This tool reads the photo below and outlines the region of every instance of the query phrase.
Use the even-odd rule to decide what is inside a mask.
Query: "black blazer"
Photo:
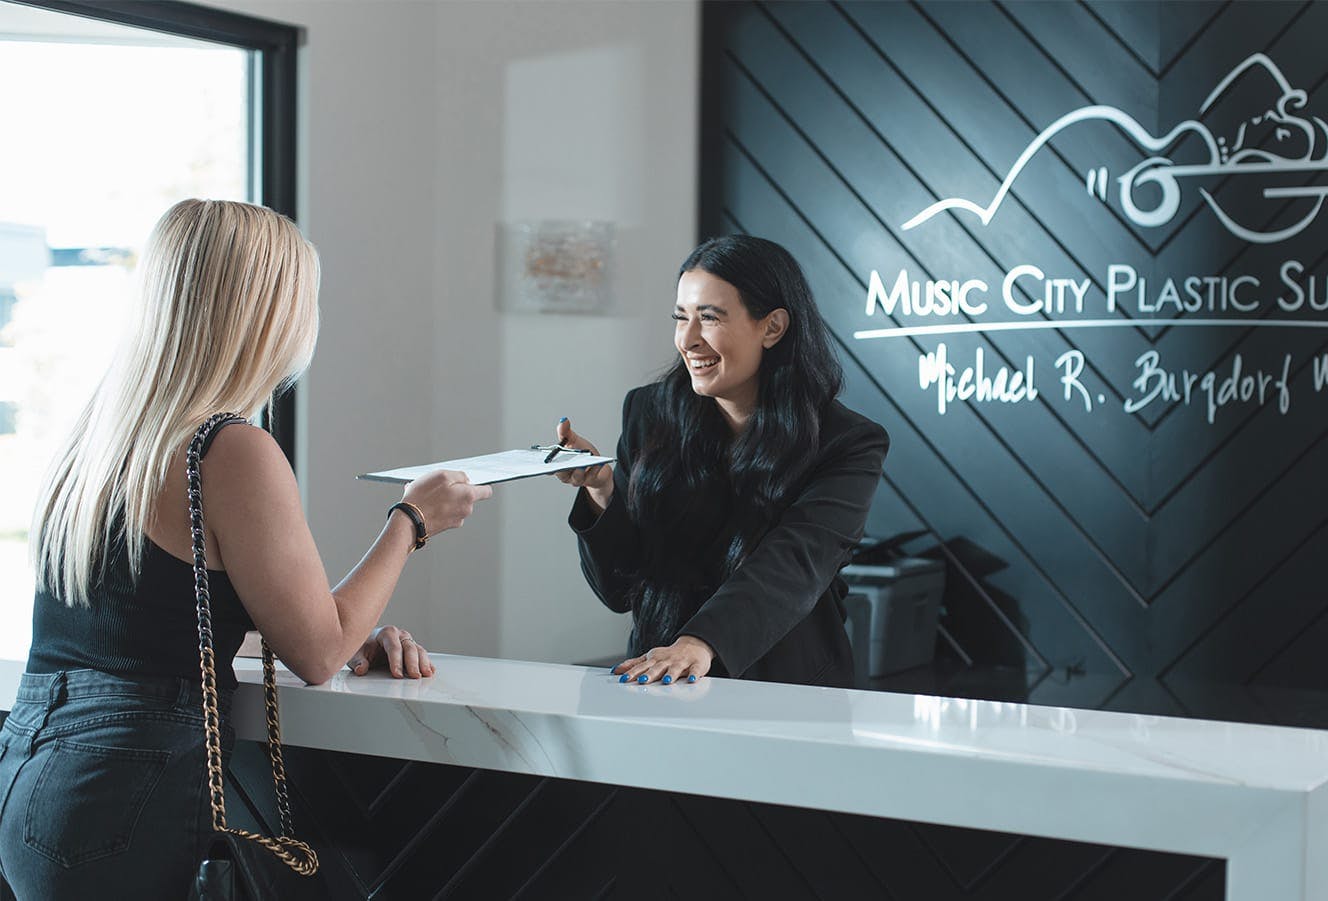
[[[862,534],[890,441],[884,428],[833,400],[823,413],[819,446],[813,449],[814,461],[788,507],[739,567],[680,629],[678,635],[693,635],[707,642],[717,652],[711,673],[754,680],[840,686],[851,686],[853,668],[841,604],[848,588],[838,574]],[[626,397],[614,476],[614,494],[607,508],[598,517],[591,511],[585,491],[579,492],[568,521],[578,536],[582,570],[595,594],[614,612],[628,612],[634,562],[639,559],[639,535],[625,505],[631,468],[645,440],[645,410],[656,403],[654,385],[633,390]]]

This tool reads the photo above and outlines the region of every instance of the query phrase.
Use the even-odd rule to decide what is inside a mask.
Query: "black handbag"
[[[188,901],[262,901],[288,898],[309,892],[290,885],[292,881],[313,875],[318,869],[318,857],[309,845],[294,838],[282,751],[273,653],[265,640],[262,644],[264,689],[269,751],[282,835],[273,837],[226,826],[223,766],[208,578],[205,555],[201,483],[199,461],[213,431],[223,422],[244,419],[233,414],[216,414],[200,426],[192,438],[186,457],[202,687],[202,705],[206,738],[207,770],[214,837],[205,853],[187,897]]]
[[[271,899],[290,899],[310,896],[317,887],[300,885],[303,875],[274,857],[274,852],[250,838],[227,831],[217,834],[203,858],[187,897],[189,901],[256,901]]]

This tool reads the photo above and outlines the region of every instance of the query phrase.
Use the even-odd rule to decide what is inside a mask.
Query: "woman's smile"
[[[697,356],[687,355],[687,361],[690,369],[693,374],[703,376],[713,373],[713,369],[720,361],[720,357],[713,355],[703,355]]]

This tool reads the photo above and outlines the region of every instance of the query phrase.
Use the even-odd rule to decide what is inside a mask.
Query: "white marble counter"
[[[326,685],[309,687],[284,670],[280,677],[284,739],[290,744],[451,764],[1223,858],[1228,861],[1228,900],[1247,901],[1328,898],[1328,732],[909,695],[711,680],[670,686],[622,684],[605,670],[435,654],[437,676],[423,681],[394,680],[380,673],[357,678],[344,671]],[[238,660],[237,729],[243,738],[263,738],[260,665]],[[12,682],[0,661],[0,710],[13,700]]]

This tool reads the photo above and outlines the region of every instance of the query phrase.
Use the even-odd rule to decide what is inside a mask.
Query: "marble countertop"
[[[670,686],[622,684],[604,669],[436,655],[437,676],[420,682],[342,673],[325,685],[305,688],[288,672],[281,675],[284,735],[293,744],[558,777],[1223,858],[1228,862],[1228,899],[1328,899],[1328,856],[1318,853],[1328,840],[1328,732],[1290,728],[878,692],[712,680]],[[258,662],[244,661],[237,728],[244,737],[261,738],[263,730]]]
[[[1328,898],[1328,856],[1318,853],[1328,840],[1328,731],[912,695],[708,679],[670,686],[622,684],[605,669],[435,654],[437,675],[424,681],[396,680],[380,672],[357,678],[345,670],[323,686],[306,686],[284,669],[279,675],[284,741],[294,745],[1102,843],[1228,859],[1228,899]],[[263,738],[260,662],[239,659],[236,728],[242,738]],[[14,697],[6,668],[0,664],[0,710]]]
[[[426,680],[397,680],[380,671],[361,678],[344,671],[322,686],[307,686],[284,669],[278,674],[288,717],[309,704],[328,711],[369,699],[389,701],[373,709],[401,711],[391,722],[307,722],[291,718],[286,728],[288,742],[324,746],[324,740],[358,745],[357,752],[448,763],[456,736],[431,729],[431,718],[452,709],[476,720],[546,718],[570,723],[616,721],[642,737],[654,730],[743,739],[830,745],[849,751],[874,751],[996,761],[1009,765],[1089,771],[1185,783],[1303,793],[1328,785],[1328,732],[1323,731],[950,698],[708,679],[695,684],[659,685],[623,684],[606,669],[434,654],[438,674]],[[559,775],[560,761],[532,735],[508,735],[508,751],[525,750],[531,772]],[[244,685],[261,685],[261,666],[258,660],[237,660],[237,676]],[[642,764],[655,756],[642,747]]]

